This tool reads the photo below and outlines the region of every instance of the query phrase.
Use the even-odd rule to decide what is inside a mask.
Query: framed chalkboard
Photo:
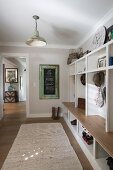
[[[40,64],[39,67],[39,95],[40,99],[58,99],[59,97],[59,65],[46,65]]]

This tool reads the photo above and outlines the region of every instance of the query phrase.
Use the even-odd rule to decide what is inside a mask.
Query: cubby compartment
[[[93,52],[89,55],[87,57],[87,71],[89,72],[93,70],[100,70],[105,68],[106,66],[106,47],[105,47],[101,49],[100,50],[93,53]]]
[[[100,147],[102,146],[96,141],[94,141],[95,148],[94,146],[95,150],[94,148],[95,154],[94,152],[95,159],[97,163],[99,166],[99,168],[100,166],[102,170],[109,170],[109,166],[107,164],[107,160],[106,159],[111,156],[102,148],[104,147]]]
[[[85,72],[86,70],[86,59],[82,57],[82,58],[77,61],[76,64],[76,72],[77,74],[81,74]]]
[[[69,114],[70,113],[66,112],[65,111],[64,118],[68,120]]]
[[[85,128],[88,134],[89,133],[87,129],[79,122],[78,123],[78,134],[83,143],[84,146],[87,147],[87,148],[91,155],[93,155],[93,139],[90,144],[90,140],[88,144],[88,140],[85,140],[83,137],[83,132]],[[91,135],[90,133],[89,135]]]
[[[75,75],[70,75],[69,78],[69,101],[71,102],[75,102]]]
[[[94,79],[94,75],[95,76],[99,77],[97,75],[99,72],[88,73],[87,78],[87,115],[98,115],[106,119],[107,114],[106,101],[106,72],[104,71],[105,72],[101,71],[102,75],[104,75],[104,79],[103,77],[100,83],[102,82],[103,82],[100,87],[98,86],[97,86],[99,83],[96,79],[95,81]]]
[[[75,116],[70,112],[70,116],[69,120],[72,127],[75,132],[77,132],[77,120]]]
[[[85,94],[86,95],[86,74],[81,74],[83,75],[80,74],[78,75],[76,75],[76,101],[75,106],[78,106],[78,99],[80,98],[85,99],[86,98]],[[85,80],[81,80],[84,79],[85,79]],[[82,76],[83,76],[83,77],[82,78]],[[84,82],[85,82],[85,83],[84,84]]]

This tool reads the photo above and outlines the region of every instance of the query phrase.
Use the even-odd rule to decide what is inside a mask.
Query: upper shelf
[[[105,132],[105,119],[99,116],[95,115],[89,116],[85,116],[85,111],[81,109],[77,108],[75,108],[75,106],[73,102],[63,102],[63,103],[65,106],[81,123],[92,135],[96,140],[105,150],[112,158],[113,156],[113,132]]]
[[[103,71],[107,69],[113,69],[113,66],[109,66],[109,57],[113,56],[113,40],[112,40],[107,43],[96,49],[89,53],[85,55],[79,59],[70,64],[70,73],[68,74],[73,75],[87,73],[98,71],[102,71],[103,69]]]

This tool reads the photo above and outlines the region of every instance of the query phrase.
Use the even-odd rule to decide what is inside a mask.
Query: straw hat
[[[103,71],[101,71],[99,72],[94,74],[93,79],[95,85],[99,87],[104,83],[105,79],[105,75]]]

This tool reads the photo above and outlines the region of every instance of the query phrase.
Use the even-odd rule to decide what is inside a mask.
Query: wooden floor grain
[[[23,102],[19,102],[21,103],[5,103],[4,106],[4,117],[2,121],[0,123],[0,170],[2,166],[4,161],[5,160],[8,153],[18,132],[21,125],[21,124],[26,123],[38,123],[51,122],[49,123],[55,122],[59,122],[62,124],[67,135],[73,148],[75,151],[82,165],[84,170],[93,170],[93,169],[90,164],[85,155],[82,151],[82,150],[72,134],[70,130],[67,125],[63,119],[64,118],[60,118],[60,120],[53,120],[50,118],[38,118],[26,119],[25,112],[25,103]]]

